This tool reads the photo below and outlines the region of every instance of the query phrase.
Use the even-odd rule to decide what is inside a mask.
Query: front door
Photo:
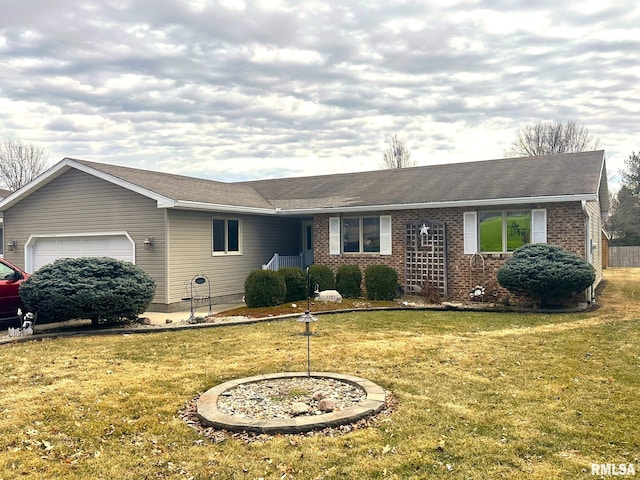
[[[313,220],[306,220],[302,222],[302,243],[303,263],[303,267],[306,267],[314,262],[313,241]]]

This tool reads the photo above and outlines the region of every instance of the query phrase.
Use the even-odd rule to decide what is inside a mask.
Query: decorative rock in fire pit
[[[291,405],[291,413],[293,416],[297,416],[301,415],[306,414],[309,412],[310,408],[308,405],[302,402],[296,402]]]
[[[310,376],[302,372],[287,372],[237,379],[219,385],[205,392],[198,400],[196,406],[197,413],[203,425],[236,432],[281,433],[296,433],[348,424],[372,415],[383,409],[385,404],[385,391],[379,386],[365,379],[344,374],[312,372]],[[296,385],[297,381],[307,381],[319,383],[329,382],[335,384],[336,393],[324,388],[308,393],[308,400],[311,404],[298,400],[296,396],[304,390]],[[292,386],[286,389],[276,385],[278,381],[292,382]],[[256,390],[270,391],[271,393],[257,395]],[[287,409],[282,410],[282,404],[287,404],[287,399],[291,399]],[[242,392],[246,388],[249,392]]]
[[[317,406],[318,410],[319,410],[323,412],[332,412],[335,408],[335,404],[332,399],[326,398],[324,398],[319,401]]]
[[[317,391],[312,395],[312,399],[315,401],[319,401],[327,397],[327,395],[325,392],[321,391]]]

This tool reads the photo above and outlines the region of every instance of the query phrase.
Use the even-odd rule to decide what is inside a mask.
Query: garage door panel
[[[109,241],[106,239],[83,239],[82,251],[90,253],[94,251],[98,252],[102,252],[109,251]]]
[[[83,236],[73,237],[37,238],[32,248],[33,271],[60,258],[103,257],[109,257],[134,263],[135,259],[133,242],[126,235],[118,234],[119,235]]]
[[[41,267],[49,263],[51,263],[61,257],[59,257],[52,255],[41,255],[43,256],[38,256],[34,263],[34,266],[33,271],[37,270]]]
[[[75,240],[69,239],[67,240],[60,240],[56,241],[55,246],[56,251],[65,254],[74,254],[77,252],[82,251],[82,240]]]

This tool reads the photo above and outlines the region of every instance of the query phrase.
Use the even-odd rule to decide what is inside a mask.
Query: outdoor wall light
[[[143,243],[145,251],[146,250],[151,250],[154,244],[154,237],[147,236],[144,240]]]
[[[17,247],[17,240],[10,240],[7,244],[8,250],[10,251],[14,251]]]

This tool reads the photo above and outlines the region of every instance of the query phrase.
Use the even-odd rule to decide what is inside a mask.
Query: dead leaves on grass
[[[217,443],[232,439],[236,439],[248,444],[255,443],[267,443],[274,435],[251,432],[240,433],[203,426],[197,415],[196,404],[199,396],[186,403],[182,409],[177,412],[178,417],[204,437],[210,442]],[[351,424],[342,425],[337,427],[331,427],[298,434],[279,434],[275,435],[280,437],[284,436],[289,437],[289,443],[295,446],[303,438],[315,436],[338,437],[364,428],[375,427],[384,422],[388,421],[392,413],[397,409],[398,401],[391,391],[386,393],[385,405],[381,411],[371,417],[365,418]],[[205,439],[197,440],[196,445],[205,445]],[[388,453],[396,447],[391,447],[386,451],[387,446],[383,448],[383,453]]]

